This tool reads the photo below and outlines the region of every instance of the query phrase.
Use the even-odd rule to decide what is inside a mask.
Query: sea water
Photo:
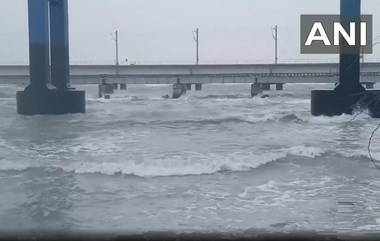
[[[16,114],[15,92],[24,86],[2,85],[0,92],[0,231],[47,231],[52,230],[126,232],[165,231],[186,232],[244,232],[248,230],[263,230],[267,232],[317,231],[324,232],[343,230],[358,231],[380,231],[380,171],[375,169],[369,158],[367,149],[369,137],[379,121],[371,119],[364,113],[358,116],[314,117],[310,116],[310,89],[333,88],[329,85],[285,85],[285,91],[268,91],[269,98],[250,98],[250,85],[204,85],[201,92],[192,91],[178,100],[161,98],[171,92],[171,86],[129,85],[127,91],[117,91],[109,100],[97,99],[97,86],[76,86],[87,91],[87,113],[58,116],[21,116]],[[380,159],[380,134],[375,134],[371,148],[374,157]]]

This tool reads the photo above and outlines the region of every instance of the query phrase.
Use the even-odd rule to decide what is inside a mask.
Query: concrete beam
[[[117,77],[107,76],[107,83],[115,83],[131,85],[138,84],[150,84],[163,85],[176,83],[176,77],[154,76],[148,78],[139,76]],[[301,83],[305,84],[324,83],[337,83],[339,80],[338,76],[325,76],[315,77],[309,76],[311,77],[276,77],[268,79],[266,78],[262,78],[257,81],[260,83],[267,83],[292,84]],[[200,84],[221,84],[232,83],[251,84],[253,79],[244,76],[231,78],[220,76],[211,76],[206,78],[190,76],[188,77],[181,77],[182,81],[186,83],[185,81],[197,82]],[[101,76],[79,76],[71,75],[71,85],[82,85],[93,84],[97,85],[102,83],[103,77]],[[5,76],[0,74],[0,84],[27,84],[29,81],[29,75],[10,75]],[[380,82],[380,75],[368,75],[364,72],[361,77],[361,84],[373,82],[374,83]]]

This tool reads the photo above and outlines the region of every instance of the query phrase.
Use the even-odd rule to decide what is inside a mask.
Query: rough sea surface
[[[16,114],[15,92],[23,86],[3,86],[0,90],[0,231],[36,231],[40,230],[99,231],[132,233],[150,231],[197,232],[243,232],[249,230],[263,230],[267,232],[295,232],[299,231],[342,232],[380,231],[380,173],[369,160],[367,151],[368,139],[379,120],[374,120],[363,114],[352,120],[352,116],[328,117],[310,117],[310,89],[333,87],[328,85],[286,85],[284,92],[269,91],[269,98],[250,98],[250,85],[205,85],[202,92],[192,91],[178,101],[160,97],[171,93],[171,86],[128,86],[128,92],[117,91],[111,100],[97,99],[97,86],[77,86],[87,91],[87,114],[56,116],[21,116]],[[372,151],[375,158],[380,159],[380,132],[374,136]]]

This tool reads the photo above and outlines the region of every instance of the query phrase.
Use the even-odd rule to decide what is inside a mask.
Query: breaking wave
[[[243,99],[241,98],[247,99],[247,96],[245,95],[208,95],[206,96],[198,96],[194,98],[199,99]]]
[[[36,164],[16,162],[4,159],[0,160],[0,170],[5,171],[24,171],[33,168],[60,168],[68,172],[72,172],[80,174],[128,175],[147,177],[180,176],[189,175],[203,175],[229,171],[237,172],[242,171],[248,171],[278,161],[291,161],[294,157],[315,158],[321,156],[327,152],[317,147],[295,146],[295,147],[279,149],[261,153],[249,153],[237,152],[224,155],[218,154],[185,153],[180,156],[173,156],[161,157],[153,156],[146,160],[142,161],[134,160],[121,160],[109,162],[105,160],[78,161],[69,163],[59,162],[54,163]]]
[[[307,120],[295,114],[285,114],[281,115],[275,114],[269,114],[261,116],[255,116],[241,117],[235,116],[216,118],[194,119],[153,120],[144,122],[145,121],[127,120],[121,120],[111,121],[98,125],[98,128],[108,128],[126,126],[155,126],[159,127],[172,126],[170,127],[176,126],[180,127],[187,126],[200,126],[211,125],[234,124],[248,124],[267,123],[269,124],[274,122],[285,123],[302,123],[307,122]],[[85,124],[86,120],[82,122]]]

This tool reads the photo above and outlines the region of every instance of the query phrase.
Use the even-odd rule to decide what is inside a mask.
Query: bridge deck
[[[72,84],[99,84],[104,78],[110,83],[143,84],[173,84],[179,79],[181,83],[199,83],[203,84],[220,83],[252,83],[256,81],[260,83],[268,83],[272,84],[279,83],[333,83],[337,82],[339,77],[338,70],[338,64],[280,64],[276,65],[137,65],[121,66],[117,69],[111,65],[92,65],[71,66],[71,80]],[[25,84],[29,82],[29,66],[0,66],[0,84],[12,84],[16,83]],[[362,65],[361,81],[364,83],[374,83],[380,81],[380,63],[368,63]]]

